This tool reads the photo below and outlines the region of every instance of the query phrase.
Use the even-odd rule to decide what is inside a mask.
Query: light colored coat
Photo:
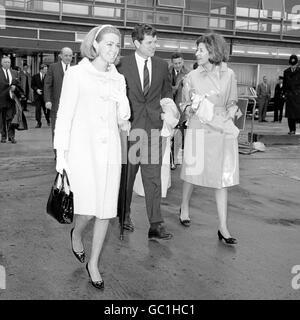
[[[67,161],[71,171],[69,179],[74,196],[74,214],[93,215],[101,219],[116,218],[121,169],[121,149],[118,123],[119,119],[126,120],[130,118],[130,109],[128,100],[126,96],[126,87],[123,75],[119,74],[113,64],[108,72],[98,72],[88,59],[84,58],[78,65],[69,68],[64,77],[55,130],[54,143],[54,149],[67,150]],[[112,96],[118,96],[119,102],[113,101]]]

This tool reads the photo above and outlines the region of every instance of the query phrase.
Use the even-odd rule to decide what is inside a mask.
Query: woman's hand
[[[131,128],[131,122],[127,120],[119,120],[118,122],[119,128],[120,130],[128,132],[127,133],[128,136]]]
[[[65,151],[63,150],[56,150],[56,171],[60,173],[61,174],[63,174],[63,170],[65,170],[68,176],[70,174],[70,170],[66,160],[65,157]]]

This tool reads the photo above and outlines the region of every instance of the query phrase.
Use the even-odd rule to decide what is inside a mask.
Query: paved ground
[[[75,258],[71,252],[69,234],[71,227],[59,224],[45,214],[46,201],[56,172],[50,141],[50,129],[44,126],[40,129],[34,129],[33,108],[30,106],[29,121],[30,130],[17,133],[18,144],[0,144],[0,264],[6,268],[6,290],[0,290],[0,300],[16,299],[191,299],[300,299],[300,290],[294,290],[290,284],[294,276],[291,272],[293,265],[300,265],[300,199],[299,195],[300,177],[300,146],[270,147],[264,152],[240,156],[240,185],[231,189],[229,200],[229,220],[231,232],[239,241],[236,247],[227,246],[217,240],[217,214],[212,190],[198,189],[194,192],[191,204],[192,226],[187,230],[178,223],[178,211],[181,195],[180,168],[172,172],[172,184],[167,197],[162,203],[162,209],[168,229],[174,234],[174,239],[164,243],[148,242],[147,237],[148,224],[145,211],[144,198],[135,196],[133,203],[133,218],[136,228],[134,233],[126,234],[124,240],[120,242],[117,219],[111,222],[100,265],[106,285],[105,292],[99,292],[88,284],[86,270]],[[88,252],[91,244],[91,225],[86,232],[85,245]],[[287,133],[287,126],[285,122],[275,127]],[[264,124],[272,129],[274,124]]]

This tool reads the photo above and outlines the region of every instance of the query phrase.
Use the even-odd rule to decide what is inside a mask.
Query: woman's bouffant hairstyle
[[[98,55],[94,46],[94,40],[98,43],[101,41],[104,34],[111,33],[118,35],[121,39],[121,35],[119,30],[115,27],[111,25],[107,25],[99,32],[98,33],[99,29],[103,26],[94,27],[96,28],[91,29],[85,37],[81,45],[80,49],[82,58],[86,57],[90,60],[94,60],[97,56]]]
[[[229,52],[228,45],[225,40],[224,37],[219,34],[213,33],[208,33],[201,35],[196,41],[197,48],[200,43],[204,43],[210,55],[209,62],[216,65],[220,65],[223,62],[227,62],[229,59]]]
[[[149,35],[153,37],[155,37],[157,33],[156,29],[150,25],[148,24],[137,24],[134,28],[132,32],[132,38],[133,44],[135,40],[139,40],[137,41],[142,42],[144,39],[145,35]]]

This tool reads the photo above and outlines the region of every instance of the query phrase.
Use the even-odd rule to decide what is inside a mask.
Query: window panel
[[[210,12],[209,11],[209,1],[205,0],[186,0],[186,9],[189,10],[197,12],[206,13]]]
[[[211,0],[211,13],[226,15],[233,15],[234,13],[234,1],[232,0]]]
[[[258,18],[259,14],[260,4],[259,0],[237,0],[237,5],[236,12],[237,16],[249,17]]]
[[[208,17],[198,16],[193,16],[189,15],[191,16],[185,16],[185,25],[187,26],[201,28],[207,28],[208,26],[209,21]]]

